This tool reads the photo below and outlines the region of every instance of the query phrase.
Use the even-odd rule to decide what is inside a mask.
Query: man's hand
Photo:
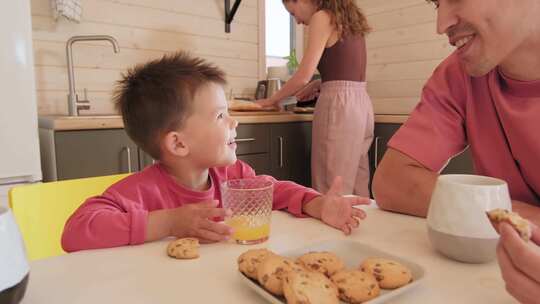
[[[506,284],[507,291],[521,303],[537,303],[540,298],[540,246],[540,229],[536,226],[532,224],[532,235],[531,242],[527,243],[521,239],[516,231],[509,225],[509,224],[502,222],[499,227],[501,236],[497,250],[497,255],[502,276]]]
[[[353,207],[353,206],[369,204],[370,202],[369,198],[355,197],[345,197],[341,195],[342,180],[341,177],[336,177],[332,185],[326,194],[326,195],[318,197],[307,203],[304,207],[304,212],[313,217],[318,218],[328,225],[343,231],[347,235],[351,234],[352,229],[356,228],[360,225],[358,219],[363,219],[367,216],[364,211]]]
[[[188,204],[174,209],[167,209],[154,211],[150,213],[149,217],[146,241],[159,239],[169,236],[174,236],[179,238],[188,237],[194,237],[199,239],[201,243],[211,243],[226,240],[231,236],[233,232],[232,228],[222,223],[215,222],[211,219],[225,217],[227,213],[226,209],[216,207],[218,202],[215,200],[192,204]]]
[[[521,216],[537,226],[540,226],[540,207],[536,205],[523,202],[515,200],[513,200],[512,203],[512,211],[513,211],[517,213]]]

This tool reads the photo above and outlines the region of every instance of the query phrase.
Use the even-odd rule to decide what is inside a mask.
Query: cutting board
[[[279,115],[290,114],[290,112],[270,111],[229,111],[229,114],[232,116],[245,116],[264,115]]]

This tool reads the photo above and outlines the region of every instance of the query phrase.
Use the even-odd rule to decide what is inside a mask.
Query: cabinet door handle
[[[283,137],[279,136],[278,138],[279,142],[279,167],[282,168],[284,167],[283,156],[283,144],[284,140]]]
[[[130,147],[126,147],[128,146],[124,147],[124,148],[127,153],[128,172],[128,173],[132,173],[131,156],[131,151]]]
[[[239,143],[246,142],[252,142],[256,140],[255,138],[238,138],[240,139],[235,139],[235,142]]]
[[[374,168],[377,169],[378,165],[378,146],[380,137],[376,136],[374,142]]]

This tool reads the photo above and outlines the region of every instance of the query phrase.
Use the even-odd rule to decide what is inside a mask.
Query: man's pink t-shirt
[[[86,249],[104,248],[145,243],[145,238],[149,212],[162,209],[169,209],[210,200],[220,200],[220,184],[226,180],[255,177],[255,172],[251,167],[241,161],[237,161],[233,166],[209,169],[211,185],[207,191],[195,191],[182,186],[175,181],[159,163],[146,168],[142,171],[129,176],[114,184],[101,195],[87,199],[74,213],[68,220],[64,228],[62,239],[62,248],[68,252]],[[314,190],[289,181],[278,181],[268,176],[274,183],[273,202],[273,209],[286,209],[290,213],[297,216],[303,216],[302,205],[321,195]]]
[[[476,174],[504,179],[508,184],[512,199],[540,205],[540,81],[519,81],[508,78],[497,68],[482,77],[470,77],[465,71],[456,54],[452,54],[437,68],[423,89],[421,100],[407,121],[390,140],[388,146],[401,152],[416,160],[431,170],[439,172],[446,164],[448,160],[465,149],[468,144],[472,154]]]

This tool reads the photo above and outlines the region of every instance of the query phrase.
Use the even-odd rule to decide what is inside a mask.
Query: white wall
[[[423,86],[435,67],[452,52],[452,48],[448,43],[447,38],[436,34],[436,11],[433,5],[429,4],[424,0],[357,0],[358,5],[363,9],[374,31],[367,37],[368,66],[367,71],[368,91],[374,103],[374,109],[377,114],[409,114],[419,100],[421,90]]]
[[[223,0],[100,0],[84,1],[83,21],[79,24],[71,23],[63,20],[57,23],[52,18],[48,0],[32,0],[33,40],[35,51],[36,79],[39,114],[65,114],[67,110],[67,92],[68,88],[65,53],[65,41],[73,35],[88,34],[107,34],[118,38],[122,53],[114,54],[110,45],[103,43],[87,43],[74,45],[74,55],[76,86],[80,96],[83,88],[88,88],[88,98],[92,103],[92,113],[111,113],[110,93],[114,82],[126,68],[136,63],[161,56],[163,53],[186,49],[219,65],[226,71],[235,94],[252,95],[258,78],[263,76],[265,67],[263,58],[264,38],[259,32],[264,26],[264,17],[261,13],[265,0],[243,0],[232,26],[232,34],[226,34],[223,29]],[[408,114],[418,102],[422,86],[440,61],[452,51],[445,38],[435,33],[436,10],[424,0],[357,0],[374,30],[367,38],[368,54],[368,90],[374,102],[375,112],[379,114]]]
[[[66,114],[68,85],[65,52],[65,43],[69,37],[76,35],[101,34],[111,35],[119,41],[121,52],[115,55],[110,44],[98,42],[78,43],[74,45],[74,56],[76,87],[80,97],[84,88],[88,88],[88,98],[91,102],[92,109],[89,113],[113,113],[113,107],[110,100],[113,84],[127,67],[158,57],[165,53],[183,49],[214,62],[226,71],[230,85],[235,94],[253,94],[259,71],[259,7],[263,0],[243,0],[238,10],[228,35],[224,30],[224,0],[99,0],[83,1],[83,21],[79,24],[61,20],[55,23],[50,8],[50,0],[32,0],[33,41],[35,52],[36,82],[39,114]]]

